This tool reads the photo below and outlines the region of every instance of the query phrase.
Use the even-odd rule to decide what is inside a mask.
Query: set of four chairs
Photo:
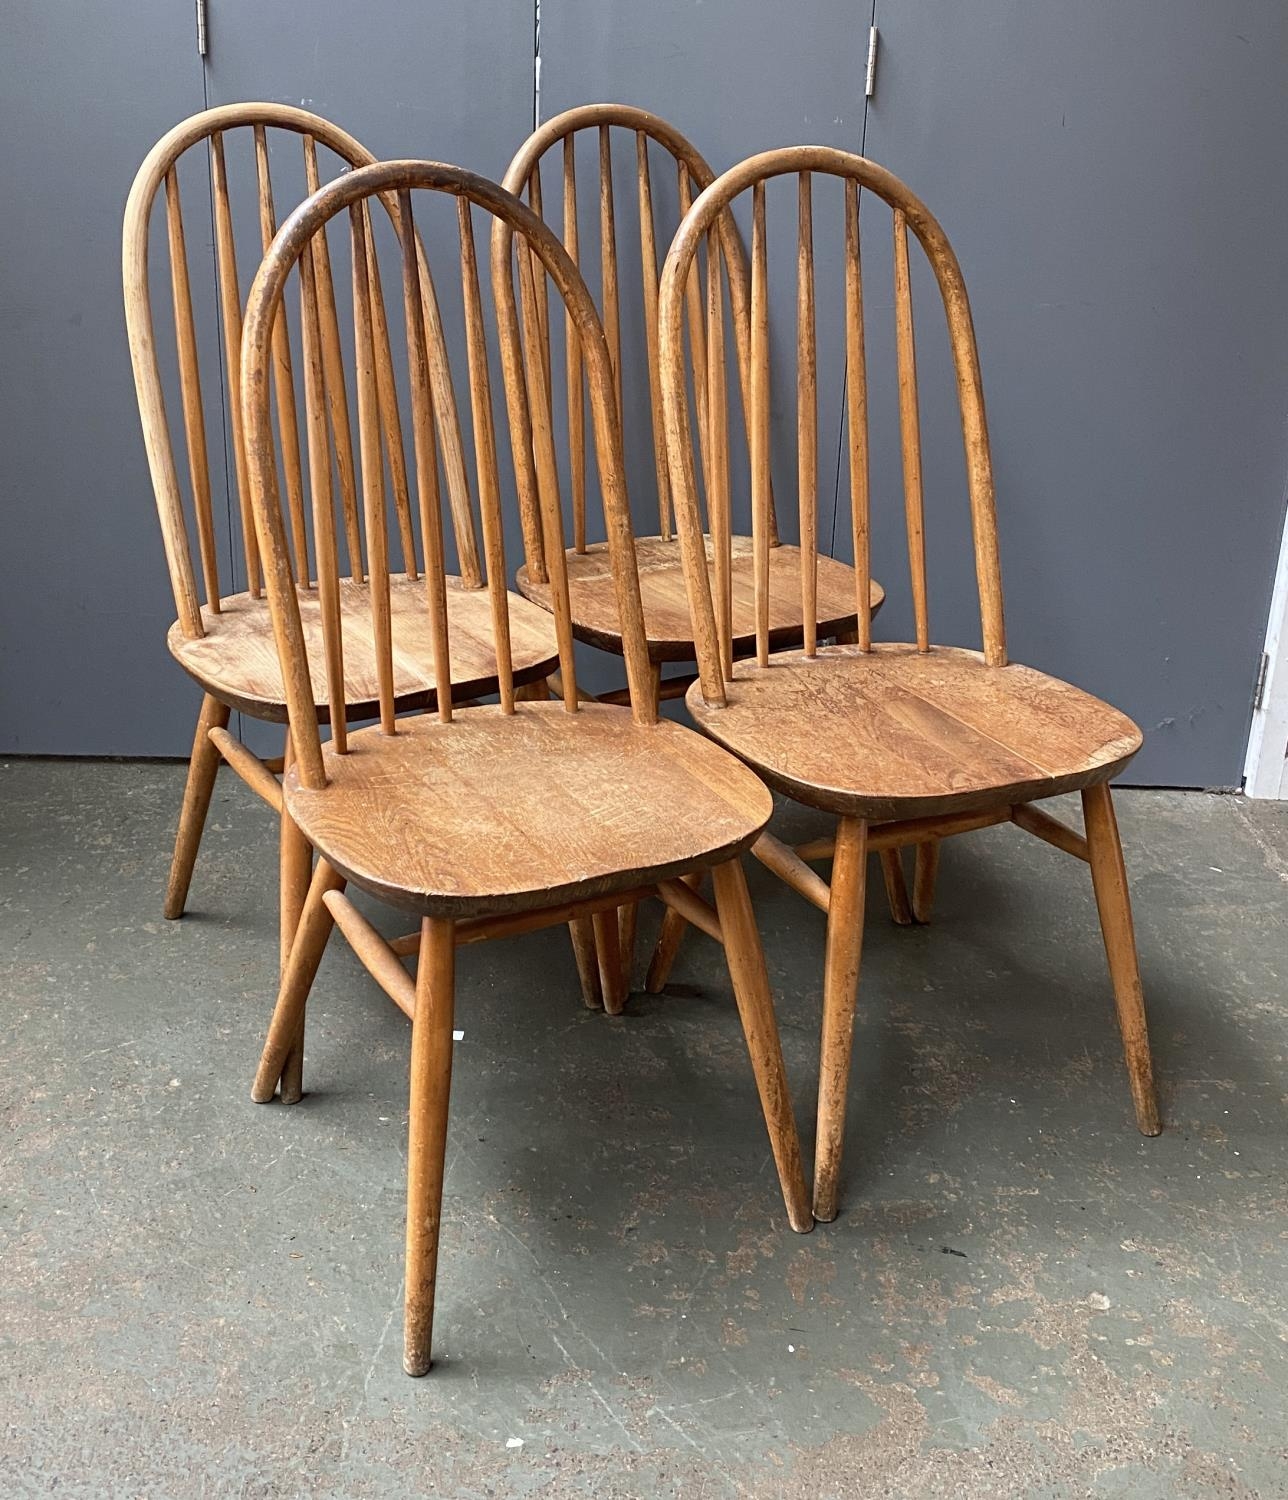
[[[877,853],[895,921],[928,920],[941,839],[1007,820],[1091,866],[1139,1129],[1160,1130],[1122,854],[1108,785],[1141,743],[1131,720],[1076,688],[1007,660],[988,440],[971,315],[958,263],[938,223],[903,183],[867,159],[824,147],[794,147],[754,156],[717,177],[691,144],[658,117],[626,106],[590,105],[550,120],[520,148],[501,184],[441,162],[382,161],[321,117],[290,107],[249,103],[203,112],[164,136],[142,164],[125,209],[124,272],[128,330],[144,435],[177,610],[169,650],[203,690],[164,911],[182,914],[218,765],[224,760],[280,814],[281,979],[252,1097],[300,1100],[307,998],[333,926],[411,1022],[404,1367],[429,1370],[452,1052],[457,947],[566,922],[586,1003],[619,1014],[629,991],[638,904],[658,897],[665,911],[646,986],[661,990],[688,925],[723,944],[790,1224],[799,1232],[836,1216],[868,856]],[[909,238],[919,242],[942,297],[961,413],[983,651],[931,644]],[[915,641],[874,642],[868,397],[859,195],[891,217],[898,418]],[[763,953],[742,867],[748,852],[827,915],[813,1197],[807,1188]],[[180,195],[181,157],[208,169],[232,479],[238,499],[245,589],[226,591],[193,289]],[[767,184],[795,184],[795,473],[773,463]],[[853,567],[819,551],[819,309],[845,332],[845,439]],[[658,526],[646,530],[625,486],[623,368],[635,358],[646,373]],[[643,347],[625,348],[613,143],[633,136]],[[250,131],[259,267],[243,302],[226,137]],[[840,195],[843,278],[817,294],[814,184]],[[794,848],[769,833],[774,791],[836,817],[835,834]],[[279,134],[302,142],[304,198],[278,229],[270,163],[284,161]],[[627,685],[594,699],[578,685],[578,642],[621,657]],[[281,761],[259,759],[228,731],[231,711],[287,725]],[[416,930],[389,942],[348,897],[350,885],[409,912]],[[154,300],[150,253],[156,200],[163,198],[170,295]],[[160,331],[170,320],[182,423],[167,417]],[[1033,805],[1069,790],[1082,793],[1084,834]],[[578,140],[598,156],[593,200],[578,202]],[[793,544],[780,536],[774,486],[796,495]],[[667,251],[656,208],[665,198],[679,220]],[[681,694],[698,733],[659,712]],[[658,156],[668,157],[676,188],[654,184]],[[735,217],[750,199],[750,255]],[[598,239],[597,299],[586,285]]]

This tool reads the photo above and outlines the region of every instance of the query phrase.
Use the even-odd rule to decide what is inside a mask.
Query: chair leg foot
[[[417,1001],[412,1026],[405,1267],[404,1369],[410,1376],[423,1376],[432,1368],[432,1336],[453,1047],[455,939],[451,920],[426,918],[422,924],[416,985]]]
[[[197,721],[163,908],[164,917],[171,921],[182,916],[221,758],[218,750],[209,739],[210,728],[226,728],[230,715],[229,707],[206,693]]]
[[[626,995],[630,994],[633,988],[634,964],[637,934],[639,906],[639,902],[632,902],[618,909],[619,943],[624,988]]]
[[[881,850],[880,860],[889,907],[893,921],[900,926],[912,925],[914,919],[913,910],[909,896],[901,854],[898,849]]]
[[[1153,1075],[1152,1062],[1125,867],[1110,788],[1106,782],[1083,790],[1082,799],[1092,878],[1112,984],[1138,1130],[1148,1136],[1158,1135],[1162,1129]]]
[[[669,907],[664,912],[657,941],[649,965],[645,981],[646,993],[658,994],[665,988],[688,924],[680,913]]]
[[[603,1002],[593,924],[591,917],[574,917],[568,924],[584,1004],[588,1009],[599,1010],[603,1008]]]
[[[917,923],[928,924],[931,920],[940,853],[940,839],[930,839],[915,846],[914,875],[912,897],[912,913]]]
[[[597,951],[604,1010],[608,1015],[619,1016],[624,1009],[627,997],[620,947],[618,911],[615,907],[593,914],[592,919],[595,943]]]
[[[318,862],[284,972],[252,1092],[253,1102],[264,1103],[272,1099],[281,1081],[283,1103],[296,1103],[301,1096],[305,1011],[309,993],[333,925],[333,918],[323,898],[329,891],[343,888],[344,880],[323,860]]]
[[[765,960],[741,862],[735,859],[713,869],[713,883],[727,960],[790,1225],[798,1233],[810,1232],[813,1226],[798,1137]]]
[[[816,1140],[814,1216],[829,1223],[837,1214],[854,1023],[862,946],[866,876],[866,824],[858,819],[844,818],[838,823],[827,928]]]

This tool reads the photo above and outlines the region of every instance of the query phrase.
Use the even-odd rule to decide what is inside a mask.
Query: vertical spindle
[[[372,308],[372,278],[368,263],[369,226],[366,201],[360,201],[350,208],[353,284],[355,363],[358,404],[360,459],[368,564],[371,623],[376,663],[381,731],[388,735],[396,732],[393,686],[392,636],[383,462],[381,450],[381,405],[378,391]]]
[[[485,330],[480,297],[470,200],[458,197],[458,225],[472,415],[484,549],[502,711],[511,715],[515,710],[513,667],[510,641],[506,571],[500,509],[500,498]]]
[[[807,656],[817,655],[817,364],[811,182],[811,174],[803,170],[798,176],[797,319],[797,435],[799,523],[800,529],[800,581],[804,651]]]
[[[753,525],[753,549],[756,657],[759,666],[768,665],[769,650],[768,631],[769,605],[770,372],[769,365],[767,283],[767,260],[764,180],[758,180],[753,187],[753,238],[751,284],[750,374],[751,382],[750,453]]]
[[[850,499],[859,647],[864,652],[871,650],[871,573],[869,450],[866,356],[862,290],[858,187],[854,179],[845,179],[845,230],[846,386]]]
[[[918,651],[929,651],[929,639],[921,455],[914,328],[911,295],[906,217],[902,209],[895,209],[893,215],[894,239],[894,276],[899,407],[907,539]]]

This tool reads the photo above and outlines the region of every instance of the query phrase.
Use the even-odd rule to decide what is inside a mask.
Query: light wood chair
[[[428,1370],[451,1072],[456,947],[607,911],[650,893],[680,905],[723,942],[791,1225],[802,1232],[812,1225],[767,975],[739,858],[769,820],[772,799],[756,776],[708,740],[657,715],[621,468],[620,438],[606,341],[579,273],[543,222],[497,185],[451,165],[403,161],[362,168],[320,190],[285,222],[254,281],[246,314],[241,373],[251,489],[296,755],[283,781],[284,806],[318,852],[318,863],[286,969],[253,1090],[256,1101],[299,1099],[306,999],[334,922],[373,977],[412,1018],[404,1367],[414,1375]],[[273,331],[293,269],[299,269],[310,458],[324,448],[319,280],[321,233],[346,218],[350,229],[364,526],[371,584],[362,638],[374,641],[380,723],[351,733],[340,711],[345,654],[359,621],[342,609],[326,461],[312,472],[322,654],[310,654],[289,539],[290,505],[281,503],[270,414]],[[432,416],[443,396],[434,389],[418,277],[413,191],[422,217],[449,204],[457,226],[470,407],[492,643],[499,669],[500,705],[457,707],[449,672],[453,630],[442,556],[441,490]],[[631,709],[579,701],[561,515],[532,274],[538,264],[573,319],[585,363],[601,491],[622,620]],[[395,718],[394,663],[406,621],[391,612],[373,332],[371,205],[390,192],[397,195],[415,482],[426,561],[421,589],[438,691],[432,713]],[[488,359],[488,327],[477,272],[473,208],[493,217],[493,298],[525,552],[551,558],[553,617],[558,639],[562,702],[521,701],[513,683],[512,622],[521,602],[507,592],[502,495],[510,491],[499,468]],[[407,944],[386,942],[344,894],[346,882],[420,916],[414,984],[398,961]],[[714,871],[715,908],[693,895],[683,878],[705,867]],[[331,738],[322,742],[316,704],[333,703]],[[512,280],[520,264],[520,305]]]
[[[353,168],[375,160],[352,136],[317,115],[290,106],[254,102],[209,109],[179,124],[157,143],[137,173],[125,212],[123,260],[126,317],[141,419],[177,615],[166,642],[174,658],[204,689],[163,910],[168,919],[182,915],[221,757],[281,815],[281,953],[284,961],[311,877],[311,850],[283,807],[276,762],[263,762],[227,731],[230,711],[285,724],[286,699],[261,580],[261,558],[252,520],[237,379],[242,307],[226,138],[240,130],[253,150],[257,209],[254,265],[277,232],[269,142],[298,138],[304,191],[316,190],[329,161]],[[216,282],[227,385],[228,437],[239,507],[246,590],[224,593],[203,389],[218,389],[220,371],[200,351],[180,191],[180,158],[196,147],[208,147],[209,181],[200,181],[201,213],[214,211]],[[361,549],[349,405],[331,269],[324,250],[318,271],[325,401],[344,517],[344,556],[340,604],[352,622],[342,703],[349,719],[372,718],[380,702],[375,642],[359,638],[370,595]],[[375,287],[379,397],[403,567],[390,586],[391,608],[403,624],[392,690],[397,711],[432,705],[435,692],[428,624],[425,619],[383,300]],[[449,607],[454,621],[452,679],[459,695],[487,695],[497,688],[497,667],[488,636],[488,611],[457,413],[448,384],[435,411],[444,462],[459,575],[449,585]],[[307,544],[310,521],[302,475],[295,367],[286,320],[274,330],[274,389],[279,440],[298,578],[308,580]],[[175,347],[187,464],[186,497],[165,402],[148,269],[154,202],[164,194]],[[535,692],[556,663],[557,649],[549,616],[516,600],[511,639],[515,681]],[[424,309],[435,381],[446,360],[434,288],[426,278]],[[318,668],[323,644],[318,592],[310,585],[300,596],[309,649]],[[332,707],[321,697],[314,706],[324,722]],[[578,964],[594,968],[583,939]]]
[[[715,178],[710,165],[686,137],[656,114],[627,104],[599,103],[569,109],[541,125],[515,154],[502,185],[543,215],[543,168],[560,183],[556,229],[574,263],[585,263],[585,218],[597,218],[599,311],[608,338],[619,412],[622,408],[622,315],[628,293],[619,272],[618,219],[633,214],[638,221],[641,313],[645,337],[658,533],[639,535],[638,522],[649,506],[635,507],[636,541],[651,672],[658,700],[681,698],[694,679],[696,657],[679,548],[672,523],[671,484],[663,424],[657,341],[658,254],[697,194]],[[566,559],[574,633],[579,641],[621,656],[622,634],[606,542],[586,540],[586,444],[582,356],[566,319],[564,335],[563,399],[566,407],[565,458],[571,495],[573,542]],[[770,642],[777,649],[802,643],[800,548],[780,540],[771,486],[769,498]],[[818,636],[850,640],[857,626],[853,569],[815,549],[813,615]],[[735,656],[747,655],[756,645],[752,538],[734,533],[731,539],[729,589]],[[739,380],[747,397],[749,303],[745,250],[732,216],[724,216],[719,229],[728,265]],[[703,471],[708,475],[713,453],[706,429],[707,355],[697,268],[686,290]],[[687,925],[677,912],[667,911],[645,985],[654,993],[663,987]],[[915,920],[899,857],[887,852],[881,860],[892,916],[903,925]],[[579,200],[576,164],[578,137],[593,142],[597,163],[592,214]],[[624,199],[612,167],[615,132],[633,137],[635,170]],[[523,596],[550,608],[550,582],[544,566],[521,567],[515,582]],[[665,219],[662,189],[655,192],[651,162],[660,153],[674,178],[677,215]],[[627,989],[635,941],[636,907],[625,907],[620,915],[619,945]],[[613,992],[611,937],[601,929],[600,957],[603,988]],[[546,354],[546,390],[551,390],[551,329],[542,296],[538,297]],[[879,583],[869,580],[869,610],[879,611],[885,595]],[[625,688],[599,695],[602,702],[625,702]],[[664,663],[687,668],[663,677]]]
[[[1109,785],[1140,747],[1141,733],[1124,714],[1071,685],[1007,660],[991,464],[975,338],[964,282],[948,239],[924,205],[893,175],[868,160],[826,147],[797,147],[760,154],[729,170],[701,195],[681,225],[664,267],[660,295],[660,361],[673,491],[703,669],[686,702],[696,723],[787,797],[838,816],[835,836],[793,849],[766,832],[752,849],[759,860],[828,915],[813,1211],[824,1221],[835,1216],[862,934],[866,851],[927,844],[929,872],[943,837],[1007,821],[1089,864],[1105,942],[1137,1124],[1149,1136],[1160,1130],[1126,878]],[[770,633],[769,402],[765,183],[781,176],[793,177],[798,203],[796,403],[801,507],[812,510],[817,416],[812,183],[819,177],[845,196],[844,282],[826,291],[828,312],[846,322],[849,489],[858,599],[858,641],[851,645],[823,646],[812,627],[810,546],[807,541],[803,649],[774,653]],[[731,646],[727,506],[718,491],[708,501],[715,519],[716,608],[707,589],[685,376],[684,323],[691,274],[700,246],[713,241],[729,203],[750,190],[752,201],[750,404],[748,435],[752,475],[757,614],[755,659],[736,662]],[[924,250],[946,312],[964,440],[983,651],[932,644],[928,610],[919,407],[908,248],[909,230]],[[917,640],[907,644],[875,644],[866,599],[870,560],[868,391],[859,226],[859,189],[892,210],[894,317],[905,518]],[[1081,834],[1034,806],[1038,799],[1079,790],[1087,830]],[[707,282],[708,348],[724,337],[719,255]],[[710,421],[724,425],[724,395],[712,389]],[[809,865],[832,859],[830,884]],[[812,536],[812,516],[802,514],[802,536]]]

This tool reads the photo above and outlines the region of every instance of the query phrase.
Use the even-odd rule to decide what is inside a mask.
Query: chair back
[[[299,773],[307,787],[326,785],[325,764],[299,604],[301,595],[315,587],[292,562],[290,493],[280,486],[271,416],[275,332],[286,311],[288,281],[298,282],[312,530],[332,731],[328,754],[349,750],[342,709],[346,629],[374,642],[381,731],[397,734],[393,685],[394,639],[386,500],[387,447],[380,423],[381,359],[389,357],[389,382],[407,389],[412,444],[406,466],[421,548],[438,718],[448,725],[453,718],[450,633],[444,556],[443,405],[455,410],[458,379],[468,404],[474,485],[482,529],[481,587],[486,588],[500,702],[496,714],[516,713],[509,611],[520,602],[507,589],[502,496],[515,494],[525,543],[551,559],[552,596],[565,710],[579,709],[564,553],[565,541],[534,287],[537,268],[552,283],[572,322],[584,359],[599,480],[621,616],[633,712],[638,722],[655,722],[633,540],[622,480],[621,444],[610,354],[589,292],[555,236],[531,210],[496,184],[458,167],[433,162],[395,161],[366,166],[328,184],[298,207],[273,239],[250,291],[242,340],[240,381],[251,495]],[[325,399],[323,267],[342,253],[351,265],[361,531],[367,566],[369,619],[357,620],[341,609],[338,555],[342,523],[333,504]],[[436,375],[425,307],[428,266],[412,208],[423,216],[451,214],[464,350],[455,378],[445,352]],[[492,392],[492,353],[502,373],[514,484],[502,471]],[[490,318],[482,296],[475,233],[475,210],[493,221]],[[385,330],[401,325],[402,339],[381,340],[377,265],[383,255],[403,295],[386,311]],[[373,235],[373,205],[389,208],[394,235]],[[346,231],[347,244],[325,249],[326,236]],[[428,243],[445,245],[441,219]]]
[[[905,527],[918,651],[930,650],[919,408],[909,252],[909,229],[921,247],[937,284],[945,312],[963,435],[984,656],[990,664],[1005,665],[1006,651],[992,471],[977,349],[965,283],[947,236],[923,203],[894,175],[867,159],[833,148],[802,145],[754,155],[722,175],[698,197],[678,231],[664,266],[659,297],[660,360],[672,488],[681,540],[696,559],[702,546],[684,363],[684,321],[693,266],[704,243],[707,251],[707,411],[704,419],[713,453],[726,453],[727,411],[723,351],[724,319],[719,227],[736,198],[751,194],[750,375],[746,420],[752,499],[757,664],[765,665],[769,655],[770,436],[771,378],[768,319],[768,255],[765,206],[766,183],[778,177],[793,177],[797,188],[795,385],[797,485],[801,547],[801,616],[805,652],[815,655],[818,548],[818,385],[813,210],[814,178],[838,181],[844,198],[843,285],[828,289],[828,307],[843,306],[846,360],[845,420],[859,648],[871,650],[868,380],[859,225],[860,190],[890,209],[893,235],[893,298]],[[713,602],[685,557],[704,699],[723,703],[725,682],[732,679],[728,467],[718,462],[705,478],[715,581]]]
[[[297,141],[303,168],[301,197],[318,190],[323,175],[371,164],[375,157],[352,137],[322,117],[292,106],[252,101],[205,110],[180,123],[159,141],[141,165],[126,203],[123,242],[123,274],[127,328],[145,443],[180,627],[189,638],[203,635],[202,606],[217,615],[227,581],[220,574],[203,382],[227,390],[227,428],[248,591],[259,598],[262,573],[251,509],[239,379],[243,308],[229,164],[239,146],[247,169],[252,155],[257,213],[253,232],[252,265],[265,253],[278,228],[269,158]],[[346,571],[358,580],[364,576],[349,402],[331,265],[323,242],[317,268],[324,394],[345,521]],[[273,379],[281,465],[291,524],[292,551],[299,577],[308,579],[308,523],[302,471],[297,381],[287,324],[283,321],[273,331]],[[199,348],[180,187],[180,158],[202,146],[209,172],[191,186],[200,194],[200,213],[213,211],[219,344]],[[186,505],[164,395],[149,267],[153,209],[163,188],[179,392],[187,457],[188,494]],[[377,328],[379,400],[399,536],[406,571],[416,576],[407,475],[403,461],[398,400],[391,374],[383,297],[377,283],[372,303]],[[445,461],[461,574],[476,583],[481,579],[460,434],[449,404],[440,406]],[[444,366],[443,335],[430,280],[426,279],[426,318],[434,374]]]
[[[507,190],[526,199],[540,217],[543,213],[542,170],[558,151],[558,171],[547,169],[561,184],[559,221],[564,248],[578,268],[586,264],[585,226],[597,222],[599,310],[610,348],[619,413],[623,413],[622,360],[623,285],[618,262],[618,219],[634,215],[638,223],[642,325],[647,366],[659,533],[666,540],[673,535],[670,475],[664,429],[657,340],[659,254],[698,194],[714,180],[715,173],[689,140],[656,114],[626,104],[596,103],[569,109],[539,126],[517,152],[502,181]],[[585,434],[581,354],[569,322],[564,336],[564,371],[568,460],[575,549],[586,550]],[[740,373],[747,371],[749,296],[745,250],[732,216],[724,215],[719,226],[728,261]],[[698,267],[693,268],[685,290],[702,462],[709,463],[706,433],[706,355]],[[594,138],[597,163],[592,205],[579,214],[577,162],[577,139]],[[634,138],[634,171],[629,185],[614,170],[614,142],[624,135]],[[550,332],[543,277],[537,274],[538,309],[545,346],[545,378],[551,392]],[[655,193],[651,161],[660,153],[677,180],[674,199],[666,188]],[[678,213],[666,218],[664,203],[678,205]]]

